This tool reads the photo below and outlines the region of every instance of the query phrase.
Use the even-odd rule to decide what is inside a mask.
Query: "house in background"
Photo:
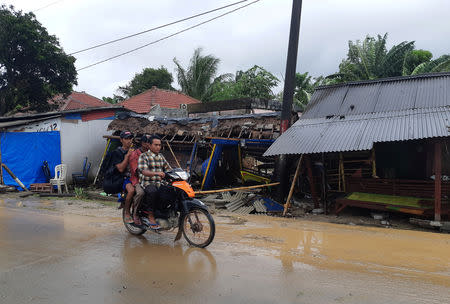
[[[98,98],[88,94],[85,92],[79,92],[73,91],[70,95],[65,98],[63,96],[59,95],[50,100],[49,103],[58,105],[58,110],[63,111],[79,109],[93,108],[102,107],[109,107],[112,105]]]
[[[196,99],[179,92],[175,91],[160,89],[154,87],[140,94],[134,96],[118,104],[134,112],[141,114],[147,114],[159,117],[187,117],[187,105],[192,104],[200,104],[201,102]]]
[[[11,117],[0,117],[0,139],[1,159],[28,188],[31,183],[42,183],[46,181],[45,177],[41,168],[44,160],[48,161],[51,174],[54,175],[54,167],[58,164],[63,163],[68,165],[67,179],[70,184],[72,173],[82,171],[84,158],[88,156],[88,161],[92,164],[89,174],[91,180],[97,172],[104,149],[104,135],[108,133],[106,128],[119,112],[130,111],[119,106],[113,106],[99,99],[85,93],[74,92],[68,98],[59,100],[60,108],[65,110]],[[5,185],[18,186],[15,182],[5,171],[3,175]]]

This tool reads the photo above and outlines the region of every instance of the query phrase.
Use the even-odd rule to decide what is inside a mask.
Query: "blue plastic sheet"
[[[61,163],[60,139],[60,135],[59,131],[52,131],[50,132],[4,132],[0,133],[2,160],[27,188],[33,183],[46,183],[46,178],[42,169],[42,165],[45,160],[48,162],[51,174],[53,177],[55,166]],[[19,189],[21,189],[11,176],[3,169],[4,182],[6,185],[15,186]]]

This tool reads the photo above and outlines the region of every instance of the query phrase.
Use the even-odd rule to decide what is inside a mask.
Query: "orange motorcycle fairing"
[[[185,181],[176,181],[172,183],[172,186],[176,187],[184,191],[188,196],[188,197],[193,198],[195,197],[195,193],[191,186]]]

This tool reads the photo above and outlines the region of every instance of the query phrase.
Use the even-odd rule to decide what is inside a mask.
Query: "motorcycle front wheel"
[[[214,238],[215,234],[215,224],[213,219],[209,212],[203,209],[197,208],[192,209],[183,217],[182,222],[183,235],[189,244],[196,247],[203,248],[207,246],[211,243]]]

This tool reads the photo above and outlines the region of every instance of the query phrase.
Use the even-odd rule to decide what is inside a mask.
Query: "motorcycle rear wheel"
[[[196,247],[203,248],[207,246],[211,243],[214,238],[215,234],[215,224],[213,219],[210,213],[203,209],[197,208],[193,208],[183,217],[182,222],[182,229],[183,235],[189,244]]]
[[[141,235],[145,233],[146,231],[147,230],[138,227],[133,224],[126,223],[125,220],[125,209],[123,209],[122,216],[123,221],[124,225],[128,231],[130,233],[134,235]]]

